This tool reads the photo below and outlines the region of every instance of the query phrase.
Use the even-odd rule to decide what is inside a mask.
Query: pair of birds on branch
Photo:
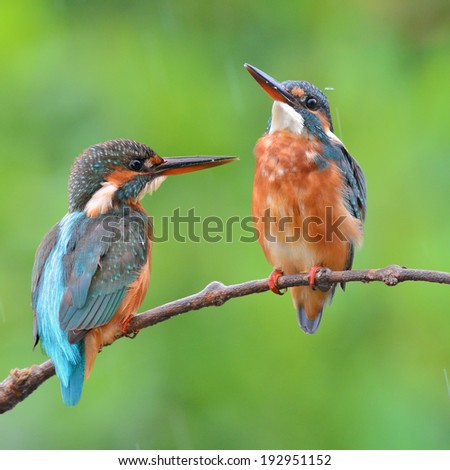
[[[76,158],[71,170],[68,187],[69,201],[68,213],[45,236],[37,251],[33,270],[32,289],[35,345],[40,341],[45,352],[52,359],[60,384],[64,403],[70,407],[80,400],[84,381],[89,375],[97,354],[103,346],[110,344],[125,331],[130,320],[142,304],[149,284],[151,255],[151,227],[139,199],[157,189],[167,176],[205,169],[234,161],[235,157],[219,156],[201,156],[178,158],[163,158],[146,145],[130,140],[112,140],[90,147]],[[311,335],[319,326],[324,306],[333,296],[334,288],[324,292],[315,287],[315,274],[320,267],[341,270],[351,269],[355,246],[361,245],[366,205],[366,186],[363,172],[334,133],[327,98],[317,87],[305,81],[287,81],[280,83],[257,68],[246,64],[247,70],[273,100],[272,114],[265,134],[257,141],[255,149],[256,163],[254,178],[252,211],[263,252],[274,269],[269,278],[269,287],[278,294],[277,280],[280,275],[309,271],[310,286],[292,288],[291,293],[301,329]],[[119,236],[110,236],[113,225],[119,232]]]

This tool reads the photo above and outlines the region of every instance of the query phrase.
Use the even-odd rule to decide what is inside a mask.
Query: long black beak
[[[298,103],[295,99],[292,94],[287,91],[282,84],[264,72],[251,65],[246,63],[244,66],[247,70],[258,83],[274,100],[283,102],[291,106],[298,106]]]
[[[161,164],[154,168],[153,173],[158,176],[180,174],[196,171],[226,164],[239,159],[237,157],[227,156],[192,156],[190,157],[178,157],[164,158]]]

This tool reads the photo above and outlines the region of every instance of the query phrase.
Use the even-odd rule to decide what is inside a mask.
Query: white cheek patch
[[[303,117],[287,104],[279,101],[274,101],[272,109],[272,118],[269,133],[272,133],[279,130],[288,130],[294,134],[301,135],[305,130],[304,121]]]
[[[167,176],[159,176],[152,180],[151,182],[147,183],[143,191],[141,192],[140,197],[141,198],[146,194],[151,194],[159,188],[162,183],[166,180]]]
[[[84,209],[88,217],[94,217],[100,214],[104,214],[112,208],[114,195],[119,188],[115,185],[109,182],[103,182],[101,188],[95,192],[91,198],[87,203]],[[140,200],[146,193],[150,194],[157,190],[167,177],[168,176],[160,176],[147,183],[139,195]]]
[[[85,211],[88,217],[93,217],[99,214],[103,214],[107,212],[112,206],[113,200],[114,195],[118,188],[117,186],[109,182],[103,182],[101,188],[96,191],[87,203],[85,207]]]

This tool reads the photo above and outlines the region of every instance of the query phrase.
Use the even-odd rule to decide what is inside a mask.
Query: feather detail
[[[165,180],[166,180],[167,176],[160,176],[153,179],[148,183],[145,185],[144,189],[139,196],[139,199],[143,197],[146,194],[151,194],[157,190]]]
[[[100,214],[105,214],[108,210],[112,208],[114,195],[118,188],[116,185],[109,182],[103,182],[101,188],[95,192],[86,205],[85,208],[86,215],[89,217],[94,217]]]

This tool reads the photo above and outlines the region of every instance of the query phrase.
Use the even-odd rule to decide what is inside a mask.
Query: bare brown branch
[[[1,414],[11,409],[26,398],[44,382],[55,374],[55,371],[51,360],[49,360],[39,365],[34,365],[29,368],[21,369],[13,369],[5,380],[0,383],[0,414]]]
[[[228,286],[218,282],[212,282],[198,293],[154,308],[135,316],[128,325],[127,334],[131,335],[134,332],[167,320],[177,315],[212,306],[221,306],[230,299],[263,292],[269,290],[268,279],[261,279]],[[379,269],[344,271],[334,271],[324,268],[317,272],[316,279],[316,285],[321,289],[327,289],[338,283],[359,282],[367,283],[372,282],[382,282],[389,286],[393,286],[406,281],[419,281],[446,284],[450,284],[450,273],[425,270],[408,269],[397,265],[394,265]],[[5,380],[0,383],[0,414],[11,409],[26,398],[45,381],[55,374],[53,363],[49,360],[41,364],[22,369],[13,369]],[[308,272],[294,275],[283,276],[278,279],[278,285],[280,289],[298,286],[309,286]]]

